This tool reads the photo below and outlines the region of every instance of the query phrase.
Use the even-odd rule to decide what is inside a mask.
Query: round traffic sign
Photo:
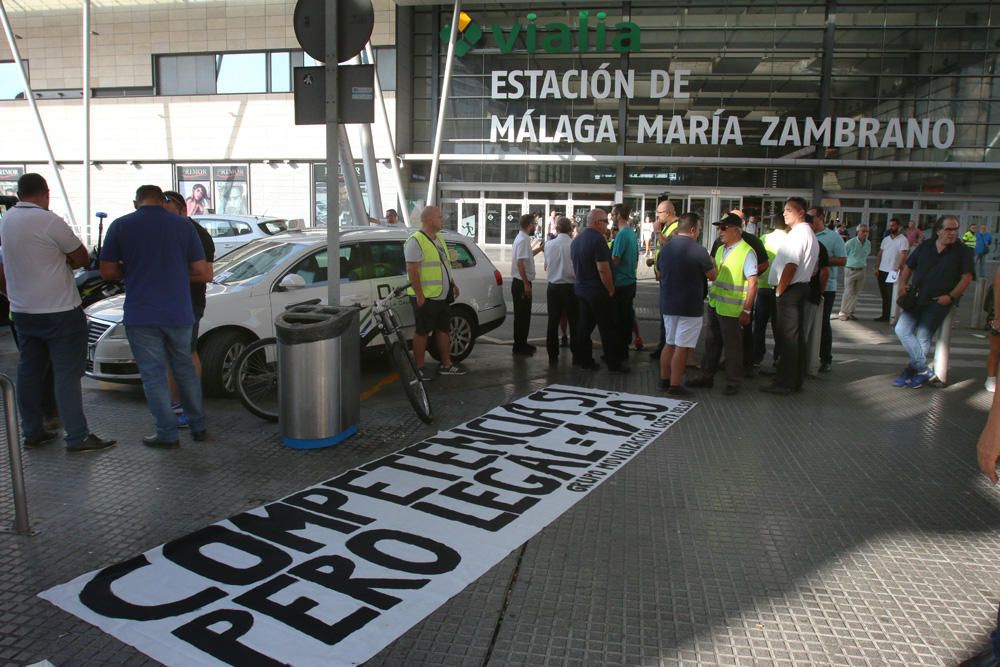
[[[361,52],[370,39],[374,26],[374,12],[371,0],[337,0],[337,47],[338,63],[349,60]],[[293,18],[293,25],[296,38],[306,53],[316,60],[322,62],[326,62],[325,15],[325,0],[297,0]]]

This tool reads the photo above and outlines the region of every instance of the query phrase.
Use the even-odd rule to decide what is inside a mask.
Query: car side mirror
[[[295,273],[291,273],[284,276],[280,281],[278,285],[278,291],[292,291],[306,287],[306,282],[303,277]]]

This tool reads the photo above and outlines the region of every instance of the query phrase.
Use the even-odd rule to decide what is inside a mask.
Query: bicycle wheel
[[[388,352],[393,364],[400,377],[401,383],[411,405],[419,418],[426,423],[431,423],[433,418],[430,400],[423,382],[420,380],[415,362],[401,334],[397,331],[395,336],[388,345]]]
[[[233,371],[237,394],[242,404],[255,415],[263,419],[274,422],[278,420],[279,404],[278,399],[277,354],[276,338],[267,338],[256,341],[245,348],[235,363]]]

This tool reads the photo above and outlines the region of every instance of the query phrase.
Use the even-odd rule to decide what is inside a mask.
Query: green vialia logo
[[[621,21],[609,27],[605,22],[608,13],[599,10],[594,17],[597,21],[592,24],[589,11],[581,10],[574,25],[554,21],[540,26],[536,23],[538,16],[533,11],[525,16],[526,24],[517,21],[507,32],[501,24],[493,24],[485,32],[466,12],[461,12],[458,23],[459,33],[456,39],[455,52],[458,57],[462,57],[479,44],[485,34],[491,33],[501,53],[511,53],[522,37],[524,49],[530,53],[541,51],[546,53],[593,52],[613,51],[619,53],[636,52],[640,50],[641,29],[632,21]],[[451,24],[446,24],[439,33],[442,41],[447,42],[451,39]]]

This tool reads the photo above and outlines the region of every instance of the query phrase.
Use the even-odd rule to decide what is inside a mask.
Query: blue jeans
[[[17,333],[20,356],[17,370],[18,400],[21,415],[23,436],[29,438],[42,433],[43,411],[43,398],[48,380],[46,369],[51,361],[53,371],[56,403],[65,431],[66,445],[79,445],[89,434],[89,428],[83,411],[81,381],[86,369],[87,341],[86,319],[81,308],[54,313],[38,314],[13,313]]]
[[[981,278],[988,277],[986,274],[986,265],[987,253],[975,255],[975,266],[976,274],[977,278]]]
[[[177,384],[183,409],[192,432],[205,431],[205,416],[203,410],[201,386],[190,356],[192,326],[175,327],[126,326],[126,334],[141,375],[142,383],[148,405],[155,421],[157,439],[168,442],[178,440],[177,419],[171,407],[166,371],[169,364]]]
[[[935,302],[931,302],[914,313],[901,311],[895,327],[895,332],[910,359],[910,367],[919,373],[928,369],[927,358],[931,347],[932,337],[949,313],[950,306],[943,306]]]

